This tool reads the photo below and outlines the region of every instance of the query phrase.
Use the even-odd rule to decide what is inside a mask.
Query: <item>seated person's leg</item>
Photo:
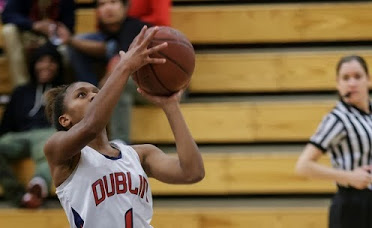
[[[10,164],[16,161],[29,157],[30,153],[29,141],[25,138],[23,138],[21,133],[9,133],[0,137],[0,184],[3,188],[4,192],[4,198],[11,201],[18,206],[20,206],[22,197],[25,191],[24,187],[19,181],[12,170]]]
[[[3,189],[4,198],[10,201],[17,206],[21,206],[21,201],[25,190],[22,184],[18,181],[11,168],[7,159],[6,160],[2,154],[0,154],[0,184]]]
[[[6,54],[9,62],[11,78],[14,87],[24,84],[28,81],[29,77],[25,55],[24,48],[19,30],[15,25],[11,24],[7,24],[3,26],[2,32]]]
[[[44,199],[48,196],[50,188],[51,188],[52,180],[48,164],[43,151],[43,148],[47,140],[56,130],[52,128],[46,128],[44,129],[33,130],[29,132],[29,138],[31,142],[31,157],[35,163],[35,172],[27,187],[27,192],[23,198],[23,205],[28,208],[37,208],[41,206]]]
[[[6,159],[10,161],[16,161],[21,159],[28,158],[30,155],[30,143],[25,134],[21,133],[8,133],[0,137],[0,154]]]

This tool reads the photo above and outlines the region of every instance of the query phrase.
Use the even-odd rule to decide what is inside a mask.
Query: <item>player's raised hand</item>
[[[147,48],[151,41],[154,36],[158,30],[156,26],[145,38],[145,34],[147,30],[147,26],[144,26],[141,31],[134,40],[130,46],[128,52],[121,51],[119,52],[120,56],[120,61],[118,65],[124,65],[129,68],[131,74],[136,71],[143,66],[147,64],[162,64],[166,62],[166,59],[162,58],[151,58],[150,55],[159,51],[160,50],[165,48],[168,44],[165,42],[150,48]]]

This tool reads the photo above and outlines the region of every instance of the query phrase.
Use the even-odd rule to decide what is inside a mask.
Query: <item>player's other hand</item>
[[[157,106],[161,107],[163,109],[175,104],[179,104],[184,90],[181,90],[169,96],[159,96],[150,94],[146,92],[140,88],[137,88],[137,91],[144,97],[149,101]]]
[[[154,36],[158,30],[156,26],[145,38],[145,34],[147,30],[147,26],[144,26],[141,31],[134,40],[131,45],[127,53],[120,51],[120,61],[118,65],[126,66],[129,71],[131,75],[132,74],[143,66],[147,64],[162,64],[166,62],[166,58],[151,58],[150,55],[159,51],[160,50],[165,48],[168,44],[165,42],[150,48],[147,48]]]

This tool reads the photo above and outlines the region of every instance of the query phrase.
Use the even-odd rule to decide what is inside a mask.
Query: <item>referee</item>
[[[306,177],[328,179],[337,182],[338,190],[337,194],[333,197],[329,215],[329,228],[372,228],[372,175],[370,174],[372,169],[372,105],[369,99],[369,92],[368,88],[370,80],[367,64],[363,58],[359,56],[346,56],[341,58],[336,68],[337,78],[337,89],[340,95],[340,99],[335,108],[324,117],[317,130],[308,143],[297,162],[296,171],[298,174]],[[330,155],[333,168],[327,167],[317,163],[319,157],[327,151]]]

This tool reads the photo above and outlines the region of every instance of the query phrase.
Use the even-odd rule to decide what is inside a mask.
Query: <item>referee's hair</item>
[[[340,67],[341,69],[342,64],[355,60],[356,61],[360,64],[368,76],[369,72],[368,67],[366,62],[364,58],[360,56],[356,55],[349,55],[341,58],[338,63],[336,68],[336,72],[337,76],[339,73]]]

